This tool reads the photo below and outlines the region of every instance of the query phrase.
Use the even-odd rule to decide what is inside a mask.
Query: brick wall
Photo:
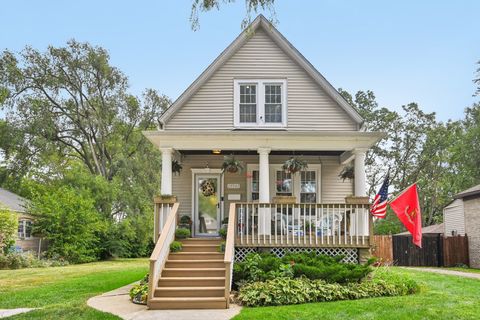
[[[470,262],[470,267],[475,268],[480,268],[480,197],[477,196],[476,198],[464,198],[464,203],[465,223],[466,233],[468,237]]]

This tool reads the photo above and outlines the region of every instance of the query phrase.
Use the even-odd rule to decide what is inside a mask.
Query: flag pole
[[[389,204],[395,200],[408,190],[409,188],[416,184],[417,184],[418,181],[417,181],[413,183],[407,187],[399,194],[395,197],[389,201],[388,200],[388,204]]]

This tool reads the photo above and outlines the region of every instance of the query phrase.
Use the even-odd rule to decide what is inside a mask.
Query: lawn
[[[119,317],[97,311],[87,306],[86,301],[91,297],[126,285],[142,278],[148,271],[148,263],[146,259],[120,259],[118,260],[60,267],[13,270],[0,270],[0,309],[26,307],[41,308],[22,315],[15,316],[9,319],[117,319]]]
[[[316,319],[425,319],[479,319],[480,311],[479,297],[480,293],[480,280],[470,279],[453,276],[442,275],[413,270],[405,270],[392,268],[393,273],[408,274],[421,284],[423,288],[421,293],[414,295],[399,297],[390,297],[347,301],[329,302],[276,307],[244,308],[239,315],[234,318],[235,320],[252,319],[303,319],[307,320]]]
[[[451,270],[457,271],[469,273],[476,273],[480,274],[480,269],[470,268],[453,267],[449,268],[446,269]]]

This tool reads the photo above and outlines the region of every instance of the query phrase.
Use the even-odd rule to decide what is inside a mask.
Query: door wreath
[[[203,181],[202,181],[200,185],[200,191],[202,192],[203,196],[208,197],[214,195],[216,192],[215,180],[211,179],[207,179]]]

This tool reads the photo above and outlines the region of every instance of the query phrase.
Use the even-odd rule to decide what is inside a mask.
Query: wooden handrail
[[[235,235],[235,223],[236,219],[235,215],[236,211],[236,204],[231,202],[228,219],[227,235],[225,245],[224,263],[225,265],[225,291],[226,307],[229,307],[230,294],[231,284],[232,279],[234,251]]]
[[[170,245],[174,238],[175,234],[176,220],[177,212],[179,207],[179,203],[174,203],[172,208],[170,212],[162,229],[160,236],[150,257],[149,287],[148,290],[148,302],[153,298],[155,290],[158,284],[158,279],[168,257],[170,250]]]

